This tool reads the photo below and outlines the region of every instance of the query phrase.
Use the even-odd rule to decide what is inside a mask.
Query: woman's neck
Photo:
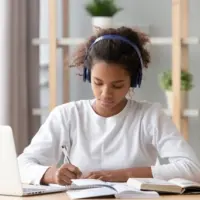
[[[96,100],[92,106],[93,110],[99,115],[103,117],[110,117],[115,115],[119,113],[123,110],[127,103],[127,99],[125,99],[122,101],[114,107],[110,109],[103,108],[99,105],[98,104],[97,102],[96,104]]]

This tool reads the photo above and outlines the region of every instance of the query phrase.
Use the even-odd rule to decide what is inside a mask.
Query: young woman
[[[100,30],[98,34],[93,36],[82,46],[77,51],[75,55],[73,64],[78,67],[83,67],[83,75],[84,81],[90,81],[95,98],[91,100],[82,100],[58,106],[52,111],[33,139],[31,143],[18,158],[20,170],[23,182],[35,184],[44,184],[55,183],[63,185],[71,184],[71,179],[80,178],[88,178],[101,179],[107,181],[122,182],[126,181],[130,177],[152,177],[166,180],[177,177],[185,178],[196,181],[200,181],[200,164],[195,154],[187,142],[183,139],[170,118],[164,114],[159,104],[154,104],[127,99],[126,96],[129,92],[130,88],[134,88],[140,86],[142,78],[142,70],[148,67],[150,60],[149,52],[144,48],[149,39],[143,34],[126,27],[114,29],[108,29]],[[65,159],[64,164],[60,167],[55,167],[62,157],[62,145],[66,147],[69,160]],[[156,165],[157,156],[170,160],[168,164]]]

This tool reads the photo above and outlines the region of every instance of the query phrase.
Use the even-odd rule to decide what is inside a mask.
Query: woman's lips
[[[112,101],[101,101],[103,100],[100,101],[101,105],[108,107],[106,106],[111,106],[115,103]]]

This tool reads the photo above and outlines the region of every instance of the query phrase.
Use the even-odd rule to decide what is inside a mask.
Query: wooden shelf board
[[[200,112],[199,111],[198,109],[185,109],[182,116],[187,117],[198,117]],[[169,111],[171,110],[165,109],[164,108],[164,112],[167,113],[165,114],[171,116],[173,114]]]
[[[85,38],[61,38],[57,40],[57,45],[61,47],[63,46],[72,45],[77,45],[83,43],[85,40]],[[151,37],[150,39],[151,45],[172,45],[172,38],[170,37]],[[49,39],[47,38],[35,38],[32,40],[32,44],[36,46],[43,45],[48,45],[49,43]],[[196,37],[190,37],[181,41],[183,42],[181,43],[191,45],[200,44],[200,38]]]
[[[197,109],[185,109],[183,113],[183,116],[192,117],[198,117],[200,113],[200,111]],[[35,108],[32,110],[32,114],[35,115],[44,116],[49,114],[49,109],[47,108]],[[170,110],[166,109],[164,109],[164,111],[166,114],[167,115],[171,116],[171,114]]]

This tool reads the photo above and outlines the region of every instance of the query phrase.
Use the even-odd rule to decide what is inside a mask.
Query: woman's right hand
[[[47,184],[52,183],[62,185],[70,185],[72,183],[71,179],[75,179],[80,178],[82,174],[80,170],[75,166],[71,164],[63,164],[60,168],[52,167],[49,168],[44,175],[41,181],[41,184]]]

